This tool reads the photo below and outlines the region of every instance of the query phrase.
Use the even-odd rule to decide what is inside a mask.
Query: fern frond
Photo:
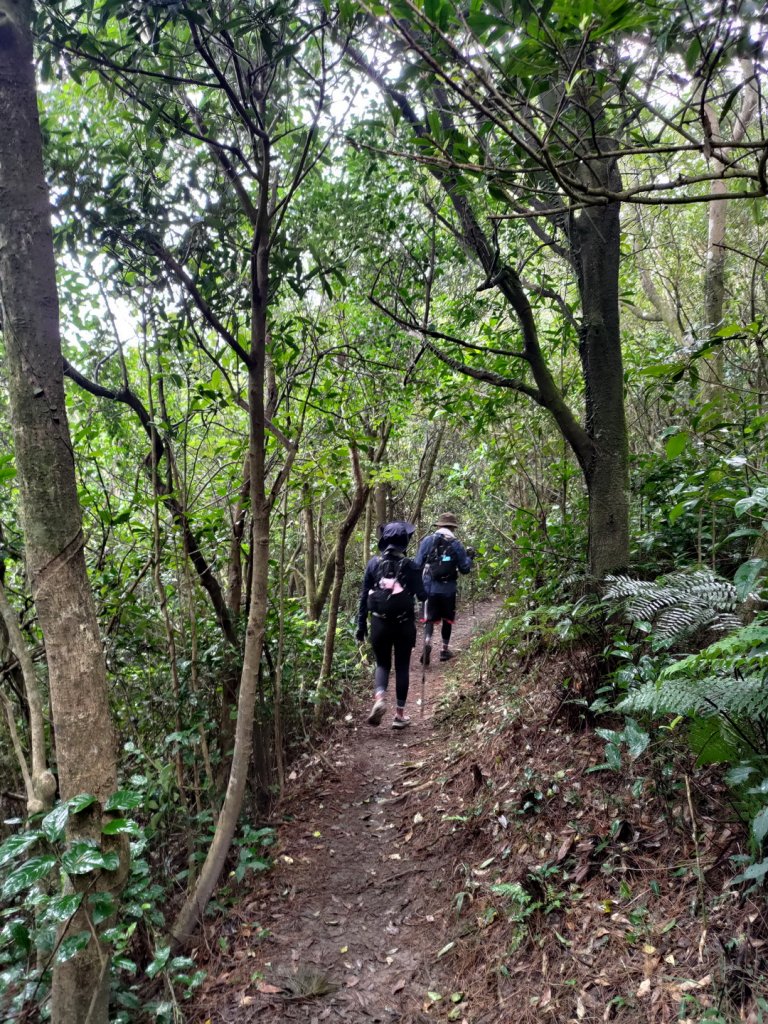
[[[638,580],[624,575],[608,576],[603,598],[608,603],[620,604],[626,617],[635,624],[650,624],[652,635],[658,646],[673,648],[707,631],[726,632],[739,627],[740,621],[735,613],[738,603],[736,591],[732,584],[704,568],[687,572],[677,572],[653,581]]]
[[[738,629],[730,635],[707,646],[701,651],[670,664],[662,671],[656,681],[644,684],[621,701],[617,709],[626,714],[644,713],[654,717],[669,715],[703,719],[718,719],[724,736],[758,750],[763,745],[768,723],[768,617],[762,615],[749,625]]]

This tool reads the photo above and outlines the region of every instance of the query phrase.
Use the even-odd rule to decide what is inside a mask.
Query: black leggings
[[[416,641],[416,628],[414,619],[396,623],[392,623],[373,615],[371,621],[371,642],[376,660],[375,681],[375,691],[387,691],[392,662],[392,653],[394,649],[396,693],[397,708],[405,707],[409,686],[409,673],[411,653]]]

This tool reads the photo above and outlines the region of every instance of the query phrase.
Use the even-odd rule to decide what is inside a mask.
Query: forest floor
[[[562,681],[569,665],[546,655],[527,669],[497,660],[494,645],[471,641],[491,627],[499,605],[488,603],[464,609],[453,636],[454,660],[429,667],[424,712],[417,706],[421,671],[414,653],[409,710],[414,724],[403,732],[390,729],[391,713],[377,729],[366,724],[370,698],[353,708],[324,747],[295,765],[277,815],[280,823],[273,869],[232,888],[230,909],[209,924],[197,957],[208,978],[184,1018],[191,1024],[382,1022],[386,1024],[549,1022],[768,1022],[765,982],[768,924],[765,908],[727,887],[741,835],[715,773],[649,754],[621,771],[596,770],[605,759],[605,742],[592,730],[567,728],[561,717]]]

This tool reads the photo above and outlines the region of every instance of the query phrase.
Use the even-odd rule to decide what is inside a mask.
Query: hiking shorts
[[[456,603],[456,593],[449,595],[438,594],[428,596],[425,608],[425,622],[438,622],[442,620],[453,623],[455,619]]]

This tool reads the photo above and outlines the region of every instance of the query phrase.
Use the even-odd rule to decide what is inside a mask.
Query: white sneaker
[[[382,697],[377,697],[367,720],[368,724],[372,726],[379,726],[386,710],[386,700]]]

